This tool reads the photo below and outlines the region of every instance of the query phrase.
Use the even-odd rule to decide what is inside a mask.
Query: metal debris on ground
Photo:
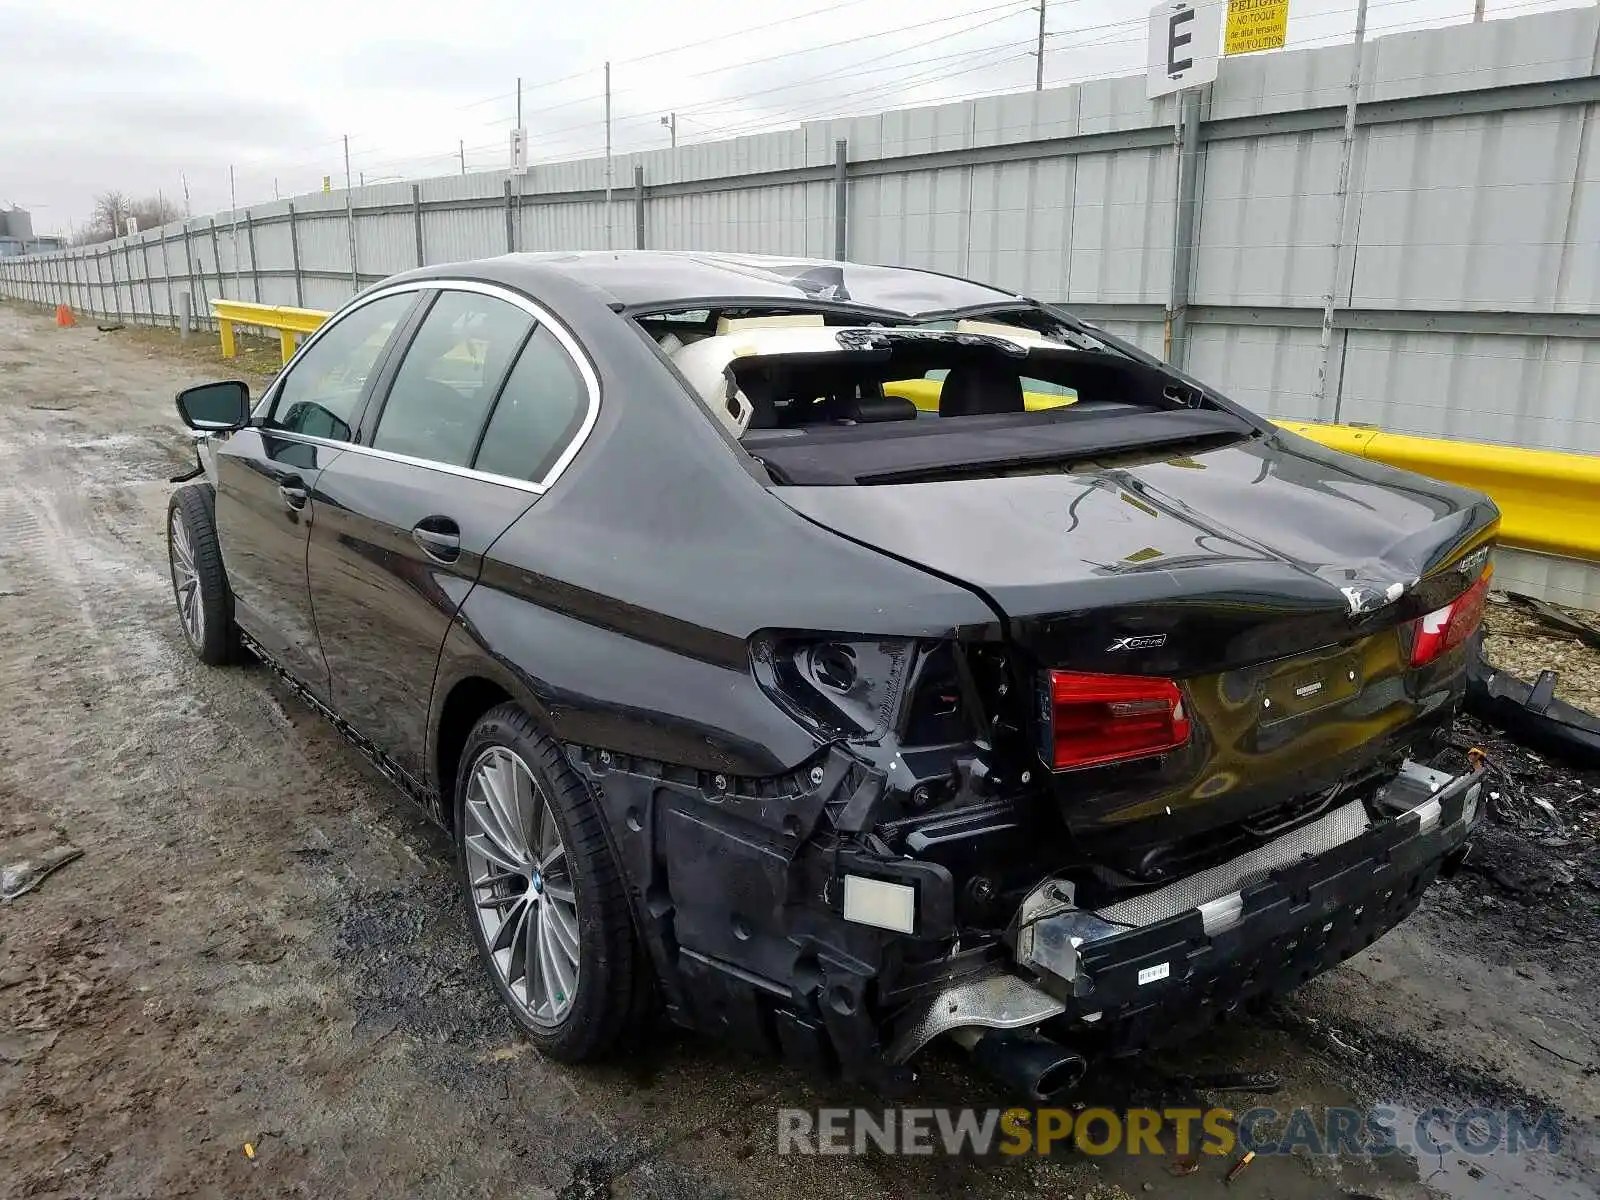
[[[50,875],[83,855],[83,850],[69,846],[60,846],[41,855],[36,859],[26,859],[0,867],[0,900],[11,902],[35,889]]]
[[[1475,920],[1488,936],[1511,936],[1527,952],[1554,964],[1570,961],[1573,946],[1593,945],[1600,936],[1600,769],[1534,750],[1514,736],[1465,715],[1457,719],[1452,748],[1464,764],[1475,750],[1484,755],[1486,775],[1483,798],[1487,813],[1459,876],[1445,881],[1430,896],[1431,906]]]
[[[1490,814],[1497,823],[1536,837],[1556,835],[1578,838],[1593,838],[1600,830],[1600,794],[1595,794],[1592,769],[1585,771],[1580,764],[1569,768],[1557,757],[1543,755],[1469,715],[1457,719],[1452,741],[1453,749],[1469,760],[1480,756],[1486,772],[1486,798]]]
[[[1590,648],[1600,651],[1600,629],[1580,618],[1540,599],[1518,592],[1506,592],[1508,598],[1534,613],[1544,624],[1573,635]]]

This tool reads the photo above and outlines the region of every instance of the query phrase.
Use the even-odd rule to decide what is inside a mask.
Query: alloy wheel
[[[173,509],[170,519],[170,553],[171,569],[180,617],[185,633],[193,645],[203,645],[205,629],[205,614],[193,549],[186,523],[180,511]]]
[[[464,844],[472,906],[493,964],[507,992],[536,1025],[548,1028],[561,1024],[573,1006],[579,974],[579,929],[576,896],[566,849],[548,799],[525,762],[506,747],[491,746],[472,765],[464,807]]]

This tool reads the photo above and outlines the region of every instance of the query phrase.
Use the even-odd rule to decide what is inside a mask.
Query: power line
[[[814,114],[809,111],[795,112],[791,111],[728,127],[729,132],[737,134],[806,119]],[[843,96],[831,97],[826,105],[815,114],[822,118],[837,116],[841,118],[852,115],[842,110],[840,103],[853,95],[865,97],[899,86],[909,86],[913,81],[903,80],[854,93],[847,93]],[[1145,21],[1143,17],[1130,21],[1111,22],[1066,32],[1076,34],[1124,28],[1131,24],[1143,25]],[[1082,44],[1081,48],[1142,44],[1145,40],[1142,32],[1132,37],[1109,41],[1103,36],[1099,41]],[[1106,77],[1106,72],[1102,70],[1070,78],[1047,80],[1048,86],[1059,87]],[[1309,48],[1319,42],[1330,40],[1348,41],[1348,32],[1291,44],[1288,49]],[[1508,12],[1531,7],[1547,7],[1550,0],[1525,0],[1521,3],[1507,6],[1500,12]],[[939,103],[953,102],[957,99],[994,94],[1003,94],[1003,90],[991,88],[961,97],[940,97],[932,102]],[[1378,31],[1400,29],[1419,23],[1403,22],[1398,25],[1379,27]],[[1353,7],[1318,15],[1333,15],[1356,12]],[[1002,65],[1011,60],[1007,59],[983,65],[992,66]],[[1283,94],[1300,94],[1300,89],[1288,89]],[[1398,82],[1402,77],[1385,78],[1385,82]],[[1417,0],[1398,0],[1402,4],[1417,2]],[[1414,77],[1432,77],[1438,73],[1434,72],[1425,76],[1420,74]],[[1477,68],[1464,68],[1462,73],[1469,73]],[[1430,21],[1422,21],[1420,25],[1427,26],[1434,23]]]
[[[830,96],[821,101],[781,105],[775,110],[721,127],[705,126],[708,132],[735,136],[764,129],[778,128],[816,115],[845,117],[853,114],[841,110],[879,101],[899,90],[913,89],[931,80],[926,77],[931,74],[952,77],[980,70],[1008,66],[1015,55],[987,61],[986,57],[1022,44],[1015,42],[896,63],[895,71],[905,71],[935,63],[955,63],[969,58],[984,59],[961,71],[918,72],[903,76],[899,75],[861,89]],[[673,106],[675,111],[695,121],[695,114],[731,113],[745,100],[804,88],[858,71],[870,65],[859,61],[798,80],[746,93]],[[1110,38],[1107,33],[1144,25],[1145,18],[1139,17],[1062,30],[1046,31],[1054,53],[1085,49],[1101,49],[1143,42],[1142,31],[1130,37]],[[1016,1],[998,4],[928,23],[932,25],[1007,10],[1000,15],[873,58],[872,65],[909,53],[924,46],[1007,20],[1031,10],[1033,6]],[[888,30],[845,42],[835,42],[711,69],[686,78],[701,78],[746,66],[760,65],[857,42],[885,37],[901,31]],[[408,154],[365,165],[370,171],[393,164],[417,164],[455,160],[466,153],[504,149],[497,141],[433,154]],[[1373,27],[1372,35],[1447,24],[1434,17]],[[650,113],[616,118],[614,126],[655,125],[663,102],[653,102]],[[1347,42],[1350,36],[1346,30],[1290,43],[1286,49],[1304,49],[1331,42]],[[560,136],[598,127],[604,122],[584,122],[543,131],[540,141],[563,140]],[[642,61],[732,37],[750,30],[733,32],[680,47],[668,48],[625,61]],[[755,27],[770,28],[852,6],[846,2]],[[304,163],[282,164],[266,161],[258,169],[284,175],[303,165],[326,166],[325,160],[308,160]],[[1101,69],[1078,77],[1047,79],[1047,86],[1058,87],[1118,73]],[[1497,17],[1520,9],[1551,9],[1551,0],[1526,0],[1494,11]],[[957,99],[989,94],[1004,94],[1009,88],[993,87],[961,97],[940,96],[932,99],[934,103],[953,102]],[[1306,18],[1324,21],[1356,11],[1351,7],[1306,14]],[[1378,13],[1420,3],[1424,0],[1395,0],[1391,3],[1374,6]],[[1059,8],[1082,0],[1049,0],[1052,18]],[[352,151],[352,157],[359,158],[381,153],[380,147]],[[1061,45],[1061,39],[1082,39],[1085,35],[1099,33],[1102,37]],[[643,85],[617,90],[616,95],[651,90]],[[582,98],[555,107],[564,107],[583,102]],[[545,87],[564,81],[558,80],[532,86]],[[338,145],[337,140],[312,145]],[[587,72],[563,78],[579,78]]]
[[[802,13],[674,47],[669,47],[630,59],[616,60],[620,63],[646,61],[751,33],[783,26],[858,5],[865,0],[843,0],[843,2],[829,5]],[[280,175],[311,167],[324,168],[329,166],[325,158],[320,157],[284,163],[273,158],[252,160],[246,165],[253,166],[259,163],[262,170],[274,170]],[[1051,38],[1072,37],[1104,29],[1121,28],[1143,24],[1144,18],[1140,17],[1069,30],[1050,31],[1047,36]],[[1004,8],[1016,8],[1018,12],[1027,11],[1027,7],[1014,3],[1000,4],[940,19],[940,23],[995,11]],[[528,86],[524,90],[529,92],[547,88],[589,76],[593,72],[583,71]],[[822,46],[804,47],[755,62],[765,63],[837,46],[842,43],[828,43]],[[730,101],[721,98],[696,105],[679,105],[680,111],[709,111],[726,107]],[[514,97],[513,91],[457,107],[457,111],[463,111],[489,103]],[[383,152],[381,147],[362,149],[358,146],[351,151],[353,159],[362,160]],[[1052,0],[1051,12],[1053,17],[1058,15],[1063,8],[1085,0]],[[339,145],[342,139],[334,138],[305,145],[299,149],[314,149]],[[889,36],[901,30],[891,29],[853,39],[847,44]],[[598,101],[603,97],[597,93],[589,97],[581,97],[554,107],[566,107],[588,101]],[[731,66],[699,73],[695,78],[740,66],[756,65],[747,59]],[[619,89],[613,95],[630,94],[651,89],[641,85],[633,88]],[[1335,10],[1327,13],[1313,14],[1319,18],[1337,15],[1348,10]],[[1385,7],[1394,7],[1419,0],[1397,0],[1397,4]],[[575,125],[562,128],[564,133],[585,126]],[[352,140],[359,143],[365,135],[351,134]],[[492,125],[504,125],[505,119],[485,123]],[[841,73],[837,71],[824,73],[824,78]],[[493,149],[492,144],[479,149]],[[588,123],[598,128],[599,122]],[[542,111],[553,111],[551,107]],[[652,108],[660,107],[652,103]]]
[[[854,72],[867,64],[866,60],[849,64],[812,77],[734,97],[720,98],[696,104],[681,106],[678,111],[715,111],[731,103],[757,96],[808,86]],[[870,61],[879,63],[936,43],[947,41],[953,34],[945,33],[875,58]],[[958,30],[955,34],[968,33],[1009,20],[1028,11],[1025,6],[995,18]],[[915,62],[931,62],[961,57],[993,47],[954,52],[929,59],[915,60]],[[901,63],[896,69],[904,68],[914,63]]]
[[[825,100],[803,102],[797,112],[806,115],[820,104],[825,108],[845,100],[870,97],[904,87],[912,87],[941,78],[952,78],[1013,60],[1018,56],[1011,52],[1030,42],[1017,41],[999,46],[984,47],[900,64],[900,68],[923,67],[911,75],[855,91],[834,95]],[[770,126],[774,123],[796,119],[788,109],[729,126],[707,127],[708,131],[735,136],[748,127]],[[419,163],[456,157],[458,150],[431,155],[406,155],[368,165],[368,170],[411,162]],[[559,134],[601,128],[605,123],[601,120],[544,131],[542,137],[545,141]],[[658,118],[653,113],[614,118],[613,125],[655,124]],[[951,60],[979,57],[989,59],[998,54],[1007,57],[981,62],[957,71],[947,70]],[[466,147],[468,151],[499,149],[498,142]],[[943,64],[930,70],[923,64]],[[736,101],[742,97],[730,97],[729,102]]]
[[[1015,51],[1032,44],[1031,40],[1025,39],[1000,46],[967,53],[964,57],[976,55],[986,56],[986,60],[953,72],[946,66],[922,72],[915,76],[829,97],[825,100],[809,102],[797,109],[784,110],[728,127],[735,134],[758,128],[769,128],[776,122],[787,123],[816,117],[823,119],[833,115],[836,107],[850,107],[852,101],[857,105],[864,102],[879,103],[885,94],[1002,65],[1028,56]],[[935,97],[930,102],[945,103],[945,97]]]
[[[641,62],[681,52],[735,37],[739,37],[788,24],[797,23],[813,17],[868,2],[868,0],[842,0],[838,3],[763,24],[731,31],[698,41],[667,48],[631,58],[611,60],[614,66]],[[591,76],[600,67],[593,66],[568,75],[528,86],[525,91],[540,90]],[[515,93],[503,93],[458,106],[457,111],[462,111],[511,98]]]
[[[755,97],[814,85],[857,70],[861,64],[853,64],[787,84],[694,104],[680,105],[673,110],[681,114],[717,113]],[[999,46],[978,47],[895,65],[896,70],[982,54],[1023,43],[1013,42]],[[557,134],[597,127],[601,122],[590,121],[541,131],[541,139],[546,140]],[[906,47],[892,54],[879,57],[878,62],[948,39],[948,34]],[[655,121],[655,114],[653,109],[649,115],[622,117],[618,122]],[[896,86],[901,80],[888,80],[867,90],[877,91]],[[1001,17],[970,27],[966,33],[1008,18]]]
[[[804,79],[790,85],[708,101],[696,106],[680,106],[676,112],[692,121],[698,116],[722,112],[748,98],[772,92],[814,85],[817,81],[833,77],[830,73],[824,76]],[[953,53],[896,64],[896,70],[923,68],[924,64],[947,63],[1012,48],[1026,43],[1018,41],[995,46],[978,47]],[[562,136],[603,127],[603,120],[594,120],[540,130],[536,141],[546,143],[571,140]],[[922,82],[927,70],[919,70],[910,76],[899,76],[871,86],[864,91],[878,93]],[[647,125],[653,127],[659,122],[658,114],[654,110],[613,119],[613,125]],[[800,101],[807,110],[814,107],[817,101]],[[763,120],[781,119],[784,109],[780,107],[779,114]],[[831,103],[842,97],[836,94],[823,103]],[[862,94],[858,92],[848,92],[842,96]],[[699,122],[709,128],[713,128],[705,122]],[[499,143],[489,143],[489,148]]]
[[[814,17],[861,5],[870,0],[840,0],[833,4],[764,23],[735,30],[626,59],[612,60],[614,65],[642,62],[704,46],[729,39],[801,22]],[[589,77],[600,68],[596,66],[554,79],[528,85],[523,90],[528,93]],[[514,98],[515,90],[457,105],[450,111],[463,111]],[[341,136],[287,148],[285,152],[290,153],[342,144]],[[364,137],[366,133],[353,133],[346,136],[353,138]],[[270,161],[264,158],[253,161]]]
[[[922,23],[921,29],[1003,10],[1012,10],[998,17],[944,33],[928,41],[842,68],[833,69],[816,78],[829,78],[928,44],[975,30],[1029,11],[1029,7],[1020,0],[1006,0],[1006,2]],[[741,70],[844,46],[853,46],[904,33],[903,26],[815,46],[804,47],[757,59],[749,59],[683,76],[687,80],[700,79],[734,70]],[[542,107],[539,112],[543,114],[602,99],[600,92]],[[648,92],[655,96],[660,90],[653,85],[642,85],[613,89],[612,97]],[[696,105],[680,105],[680,111],[693,111]],[[504,118],[482,123],[486,125],[504,124]],[[659,106],[652,104],[652,112]]]

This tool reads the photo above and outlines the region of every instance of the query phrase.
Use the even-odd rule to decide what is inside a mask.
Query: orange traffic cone
[[[56,324],[61,327],[70,327],[75,325],[75,318],[69,306],[63,304],[57,306],[56,313]]]

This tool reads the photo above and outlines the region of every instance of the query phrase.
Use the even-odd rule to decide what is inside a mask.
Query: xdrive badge
[[[1124,650],[1140,650],[1160,648],[1165,645],[1167,638],[1166,633],[1128,636],[1118,638],[1108,647],[1106,653]]]

